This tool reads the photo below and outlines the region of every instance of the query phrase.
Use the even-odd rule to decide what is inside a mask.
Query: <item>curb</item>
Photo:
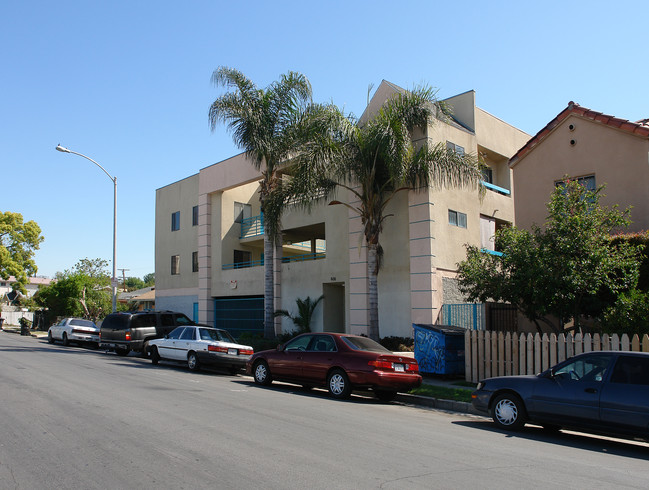
[[[394,400],[404,403],[457,412],[484,416],[485,414],[476,410],[471,403],[451,400],[439,399],[431,397],[427,397],[418,395],[402,394],[400,392]]]
[[[1,330],[4,332],[9,333],[21,335],[20,329],[20,327],[12,328],[7,328],[3,327]],[[34,333],[30,333],[30,336],[36,338],[37,338],[48,335],[45,331],[44,335],[38,335]]]

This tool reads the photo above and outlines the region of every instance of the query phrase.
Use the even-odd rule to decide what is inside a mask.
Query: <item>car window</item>
[[[131,322],[131,328],[137,328],[156,327],[156,318],[154,314],[143,314],[141,315],[133,315]]]
[[[179,339],[182,333],[185,329],[187,327],[177,327],[168,334],[167,338],[172,339]]]
[[[303,351],[307,350],[307,348],[313,337],[313,335],[301,335],[288,342],[285,346],[285,351]]]
[[[194,340],[195,336],[195,328],[189,327],[185,327],[180,337],[181,340]]]
[[[643,385],[649,385],[649,358],[647,358],[636,356],[620,356],[613,369],[611,380],[612,383]]]
[[[189,319],[186,315],[179,313],[180,314],[175,314],[173,315],[175,319],[175,324],[180,326],[181,325],[194,325],[194,322]]]
[[[313,337],[313,339],[308,350],[319,352],[333,352],[337,351],[334,339],[328,335],[317,335]]]
[[[581,356],[565,364],[558,369],[554,371],[554,375],[568,379],[574,380],[591,381],[601,382],[604,378],[606,371],[611,360],[611,356],[594,355],[590,356]]]
[[[95,325],[92,321],[80,319],[73,319],[70,321],[70,325],[78,326],[91,327],[95,327]]]
[[[212,341],[221,341],[226,342],[235,343],[235,341],[228,332],[224,330],[220,330],[209,328],[199,328],[199,335],[201,340]]]
[[[173,315],[171,314],[162,314],[160,315],[161,319],[161,325],[165,327],[167,327],[175,325],[174,322]]]
[[[351,348],[355,350],[367,351],[374,352],[392,352],[387,349],[381,345],[374,341],[366,337],[354,336],[344,336],[340,338]]]
[[[104,320],[102,324],[102,328],[107,329],[124,330],[129,328],[129,323],[130,315],[122,314],[112,314],[107,316]]]

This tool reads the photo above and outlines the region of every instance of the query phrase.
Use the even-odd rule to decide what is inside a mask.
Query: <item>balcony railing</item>
[[[253,237],[263,235],[264,233],[263,214],[247,218],[241,220],[241,226],[240,239]]]
[[[326,253],[317,252],[308,254],[299,255],[283,257],[282,259],[282,263],[302,262],[322,259],[326,258]],[[264,266],[264,259],[235,263],[225,264],[222,265],[222,270],[240,269],[260,266]]]
[[[501,257],[505,255],[501,252],[488,249],[484,248],[483,247],[480,251],[483,253],[485,253],[496,256]]]
[[[486,187],[486,188],[503,195],[509,195],[511,194],[510,190],[500,187],[491,183],[485,181],[481,181],[481,184]]]
[[[255,260],[243,262],[224,264],[222,266],[222,270],[226,270],[237,269],[247,268],[259,266],[264,266],[264,260],[262,259],[260,260]]]

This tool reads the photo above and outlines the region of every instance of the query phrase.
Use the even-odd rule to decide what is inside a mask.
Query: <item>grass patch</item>
[[[424,384],[421,386],[408,392],[414,395],[426,396],[440,399],[460,401],[471,403],[471,391],[463,388],[454,388]]]

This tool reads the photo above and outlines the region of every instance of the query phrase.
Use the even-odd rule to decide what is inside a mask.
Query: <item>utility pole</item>
[[[123,290],[126,290],[126,281],[125,272],[130,270],[128,269],[117,269],[121,271],[122,271],[123,277]]]

